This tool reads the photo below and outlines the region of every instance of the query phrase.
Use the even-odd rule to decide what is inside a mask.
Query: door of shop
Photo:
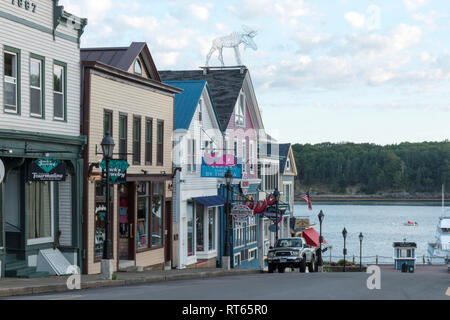
[[[166,263],[172,260],[171,258],[172,246],[172,222],[171,224],[172,218],[172,201],[166,201],[165,228],[164,234],[165,256],[165,261]]]
[[[135,250],[136,246],[135,241],[135,214],[136,188],[134,183],[119,185],[119,233],[120,237],[119,248],[119,259],[122,261],[135,261]]]
[[[24,217],[22,211],[22,206],[25,202],[23,188],[21,188],[21,170],[14,170],[9,173],[8,178],[4,186],[4,206],[3,206],[5,218],[5,224],[4,228],[5,232],[5,246],[8,254],[15,254],[20,256],[24,256],[25,243],[25,232]]]

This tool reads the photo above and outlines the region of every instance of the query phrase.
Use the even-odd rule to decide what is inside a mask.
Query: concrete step
[[[11,271],[23,268],[28,267],[27,263],[24,261],[17,261],[17,260],[5,264],[5,271]]]
[[[49,276],[49,273],[47,272],[35,272],[30,274],[29,274],[25,276],[21,276],[18,278],[44,278]]]
[[[36,272],[36,267],[25,267],[27,268],[20,269],[16,271],[16,276],[19,277],[27,276],[28,275]]]

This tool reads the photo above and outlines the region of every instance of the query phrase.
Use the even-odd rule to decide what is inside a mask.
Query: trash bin
[[[406,273],[407,271],[407,264],[405,263],[403,263],[401,268],[401,272]]]
[[[414,265],[410,265],[408,268],[409,273],[414,273]]]

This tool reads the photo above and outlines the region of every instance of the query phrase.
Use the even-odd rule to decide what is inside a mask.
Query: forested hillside
[[[319,191],[337,193],[349,193],[350,188],[358,191],[357,193],[366,194],[406,192],[411,193],[440,193],[442,184],[445,183],[447,193],[450,188],[450,141],[440,142],[403,143],[396,145],[381,146],[372,144],[338,143],[340,144],[324,143],[313,145],[307,144],[303,145],[297,144],[293,145],[294,153],[298,170],[297,190],[307,190],[314,185]]]

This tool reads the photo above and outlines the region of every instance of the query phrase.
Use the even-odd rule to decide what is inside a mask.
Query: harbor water
[[[361,231],[363,235],[362,249],[363,263],[376,263],[376,255],[380,264],[393,263],[393,242],[404,241],[417,242],[417,263],[422,264],[425,255],[425,263],[428,263],[427,247],[429,242],[434,242],[437,223],[442,211],[440,202],[395,202],[365,201],[356,202],[330,201],[316,201],[312,203],[313,211],[308,210],[306,202],[297,201],[294,212],[296,217],[310,217],[310,224],[317,224],[313,227],[319,232],[318,213],[322,210],[325,215],[322,226],[322,233],[328,244],[333,248],[325,252],[323,257],[324,261],[330,261],[330,252],[332,261],[336,262],[343,257],[344,242],[342,232],[345,226],[348,233],[346,241],[347,253],[346,259],[352,262],[355,255],[355,262],[359,264],[360,248],[359,235]],[[404,226],[408,221],[417,222],[418,226]],[[436,259],[432,263],[440,263]]]

